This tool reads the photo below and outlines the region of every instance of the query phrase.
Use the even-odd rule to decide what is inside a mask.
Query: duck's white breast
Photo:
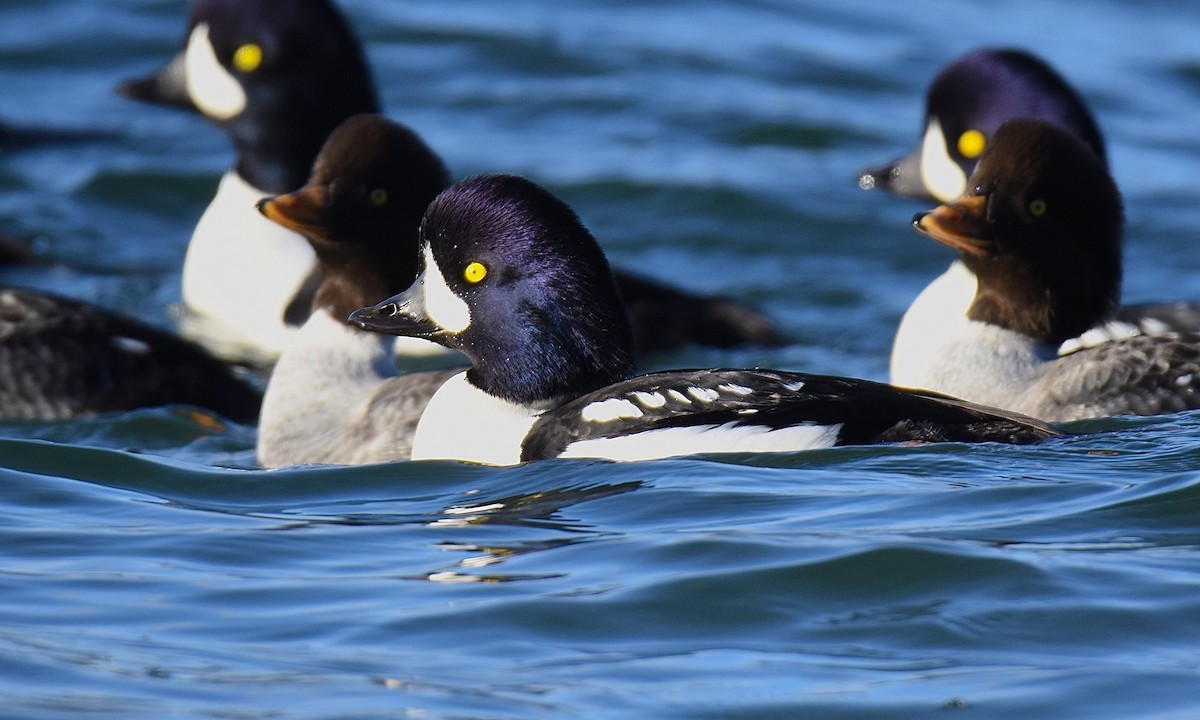
[[[266,219],[255,209],[255,205],[264,195],[231,171],[222,178],[216,195],[197,225],[188,247],[182,275],[182,292],[186,310],[202,318],[191,326],[198,340],[236,346],[243,345],[261,350],[266,354],[278,354],[295,329],[283,322],[284,311],[315,265],[315,255],[305,238]]]
[[[449,379],[435,394],[422,416],[414,436],[412,456],[413,460],[430,459],[455,459],[497,465],[509,465],[521,462],[521,444],[537,417],[537,412],[489,395],[468,382],[464,372]]]

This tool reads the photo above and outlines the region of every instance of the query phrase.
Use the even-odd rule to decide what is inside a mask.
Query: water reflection
[[[459,527],[483,524],[498,524],[545,528],[565,531],[580,532],[590,530],[587,526],[559,516],[559,511],[566,507],[583,502],[601,499],[636,490],[644,485],[640,480],[613,484],[599,484],[576,487],[567,487],[510,496],[492,500],[484,500],[468,505],[454,505],[443,511],[446,516],[431,523],[432,527]]]
[[[418,578],[439,583],[495,583],[563,577],[565,573],[520,574],[516,573],[477,572],[523,555],[562,548],[594,540],[604,534],[577,519],[562,517],[560,513],[566,507],[584,502],[606,498],[636,490],[644,485],[640,480],[620,483],[570,487],[513,495],[493,500],[484,500],[468,505],[454,505],[444,510],[444,516],[429,524],[433,528],[462,528],[485,525],[516,526],[576,533],[577,537],[483,544],[472,542],[446,541],[437,545],[441,550],[470,553],[449,568],[432,571]]]

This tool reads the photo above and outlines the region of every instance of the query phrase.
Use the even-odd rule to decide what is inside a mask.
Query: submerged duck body
[[[421,275],[409,290],[351,315],[351,321],[368,330],[426,338],[466,353],[472,368],[448,381],[431,400],[416,430],[413,459],[447,458],[502,465],[553,457],[641,459],[700,453],[791,451],[844,444],[929,439],[1031,441],[1056,434],[1038,422],[931,394],[904,391],[865,381],[770,371],[723,370],[671,371],[633,377],[633,335],[604,254],[573,212],[558,199],[530,181],[514,176],[484,176],[465,180],[437,196],[421,225]]]
[[[90,304],[42,292],[9,288],[0,290],[0,419],[64,420],[138,408],[181,403],[207,408],[239,423],[255,422],[263,394],[253,379],[236,369],[216,359],[202,348],[165,331]]]
[[[1200,406],[1200,335],[1183,333],[1144,335],[1112,323],[1120,292],[1123,215],[1119,192],[1104,166],[1089,148],[1063,129],[1045,121],[1017,119],[1000,128],[971,179],[977,189],[960,200],[915,218],[917,230],[959,251],[959,262],[927,290],[902,321],[893,352],[891,381],[898,385],[929,389],[1053,421],[1117,415],[1166,413]],[[1066,341],[1073,341],[1074,349],[1059,354]]]

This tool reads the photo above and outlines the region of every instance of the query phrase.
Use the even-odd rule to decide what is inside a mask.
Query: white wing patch
[[[1154,318],[1142,318],[1138,324],[1140,329],[1144,334],[1156,335],[1167,334],[1172,331],[1171,327],[1165,323]]]
[[[947,150],[947,141],[937,118],[931,118],[921,145],[920,172],[923,183],[938,200],[944,203],[956,202],[967,191],[967,178],[961,167],[951,158]]]
[[[656,409],[665,406],[667,401],[666,397],[657,392],[650,393],[650,392],[636,391],[630,394],[639,404],[648,409]]]
[[[827,425],[805,424],[775,429],[759,425],[726,424],[653,430],[620,437],[578,441],[569,445],[560,456],[570,458],[601,458],[622,461],[637,461],[689,455],[713,453],[749,453],[788,452],[831,447],[835,444],[842,424]]]
[[[718,386],[717,390],[724,392],[741,396],[747,396],[753,393],[752,389],[747,387],[730,383],[726,383]]]
[[[674,389],[669,389],[668,393],[670,397],[678,402],[686,404],[691,404],[692,402],[687,396]]]
[[[691,387],[687,389],[687,394],[696,400],[703,403],[711,402],[720,398],[720,392],[710,388]]]
[[[111,338],[112,344],[119,349],[131,354],[142,355],[149,355],[151,351],[150,346],[145,342],[141,340],[124,336],[115,336]]]
[[[1075,338],[1065,341],[1058,350],[1058,355],[1065,355],[1078,350],[1096,347],[1111,342],[1131,338],[1142,334],[1142,329],[1135,325],[1118,320],[1114,320],[1088,330]],[[1154,335],[1154,330],[1147,333]]]
[[[460,333],[468,328],[471,320],[470,309],[466,302],[449,287],[440,268],[433,257],[430,247],[427,243],[423,248],[425,268],[419,281],[423,289],[426,312],[431,320],[444,329],[453,333]]]
[[[620,419],[632,419],[641,417],[645,414],[632,401],[621,398],[611,398],[602,401],[591,403],[582,409],[581,416],[583,420],[593,422],[609,422]]]
[[[207,23],[198,23],[192,31],[185,52],[185,65],[186,85],[189,97],[205,115],[220,120],[226,120],[236,116],[245,110],[247,102],[245,93],[240,84],[218,61],[209,36],[209,27]]]

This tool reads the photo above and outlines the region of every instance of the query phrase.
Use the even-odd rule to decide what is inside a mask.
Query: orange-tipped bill
[[[918,231],[956,250],[979,255],[989,253],[993,247],[991,240],[985,237],[986,229],[986,208],[988,199],[986,195],[964,197],[954,204],[943,205],[914,217],[913,224]]]
[[[255,206],[265,217],[286,228],[311,238],[322,240],[328,240],[328,229],[326,225],[326,219],[328,212],[328,191],[324,185],[308,185],[292,193],[262,199]]]

